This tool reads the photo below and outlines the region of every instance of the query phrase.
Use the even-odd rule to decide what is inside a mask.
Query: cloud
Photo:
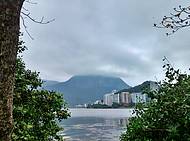
[[[132,85],[135,85],[148,79],[154,80],[155,76],[161,79],[162,67],[162,59],[165,55],[178,67],[185,70],[189,63],[189,55],[190,51],[189,46],[190,42],[188,38],[190,33],[187,29],[179,32],[169,37],[165,37],[165,31],[160,29],[153,28],[153,23],[158,23],[164,15],[169,14],[172,10],[172,8],[178,6],[181,2],[185,5],[188,4],[188,1],[159,0],[161,1],[151,0],[142,1],[136,0],[90,0],[57,0],[56,2],[51,0],[40,0],[36,6],[24,5],[30,10],[34,17],[39,17],[44,16],[48,19],[56,18],[56,21],[47,25],[40,25],[27,21],[28,29],[35,39],[33,42],[25,33],[24,40],[29,48],[30,49],[24,53],[24,60],[26,61],[28,68],[39,71],[44,79],[51,79],[63,81],[73,75],[80,74],[100,74],[117,76],[124,78],[126,82]]]

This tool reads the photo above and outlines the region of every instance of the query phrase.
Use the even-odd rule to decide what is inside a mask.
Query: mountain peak
[[[107,93],[111,92],[113,90],[120,90],[125,88],[129,88],[130,86],[125,83],[121,78],[108,76],[98,75],[78,75],[71,77],[68,81],[64,82],[58,83],[54,85],[46,87],[46,89],[50,90],[54,90],[60,92],[64,94],[64,97],[71,107],[77,104],[82,104],[86,103],[93,102],[99,99],[102,99],[104,94]]]

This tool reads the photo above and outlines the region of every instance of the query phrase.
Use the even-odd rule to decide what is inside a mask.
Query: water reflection
[[[67,137],[69,138],[65,140],[68,141],[119,141],[119,137],[124,130],[125,130],[126,126],[128,123],[128,117],[132,116],[133,109],[70,109],[71,113],[72,113],[72,117],[68,119],[63,121],[60,125],[64,127],[64,131],[59,133],[65,136],[63,137]]]
[[[119,141],[119,137],[121,133],[124,129],[125,128],[127,123],[128,123],[128,118],[110,118],[92,117],[75,117],[64,121],[61,125],[64,127],[64,132],[61,133],[69,137],[66,141],[111,141],[109,140],[115,141]]]
[[[128,123],[128,118],[124,118],[126,119],[119,119],[119,125],[122,126],[126,127],[126,126]]]

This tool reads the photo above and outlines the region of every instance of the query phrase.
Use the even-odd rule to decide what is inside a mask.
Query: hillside
[[[51,85],[46,86],[43,88],[50,90],[54,90],[60,92],[64,94],[64,97],[70,106],[73,106],[78,104],[82,104],[86,103],[93,102],[99,99],[102,99],[104,94],[107,93],[111,92],[113,90],[120,90],[125,88],[129,88],[130,86],[125,83],[122,79],[116,77],[112,77],[95,75],[83,75],[79,76],[74,76],[67,81],[65,82],[58,83]]]
[[[61,82],[49,80],[43,80],[43,82],[42,87],[45,88],[49,86],[54,85],[59,83]]]
[[[132,87],[121,90],[115,93],[127,92],[134,93],[144,92],[143,91],[143,90],[148,89],[157,89],[158,88],[158,84],[157,86],[156,82],[152,81],[146,81],[141,84],[133,87]]]

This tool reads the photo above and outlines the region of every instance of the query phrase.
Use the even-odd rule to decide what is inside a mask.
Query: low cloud
[[[29,5],[24,5],[30,10],[34,17],[46,16],[47,20],[55,17],[56,21],[47,25],[40,25],[27,21],[28,29],[29,31],[35,39],[33,42],[25,33],[24,40],[29,48],[29,50],[25,52],[24,59],[29,69],[40,71],[42,78],[63,81],[76,74],[101,74],[122,77],[129,85],[135,85],[148,79],[155,80],[155,77],[161,79],[162,67],[162,57],[167,56],[175,65],[175,66],[185,70],[190,65],[189,61],[190,57],[189,40],[190,32],[188,28],[169,37],[165,36],[165,30],[157,29],[153,27],[153,23],[158,23],[164,15],[168,15],[172,10],[172,8],[178,6],[179,4],[188,5],[188,1],[184,1],[162,0],[158,1],[148,0],[144,1],[134,0],[103,0],[64,0],[55,2],[51,0],[41,0],[37,5],[33,6]]]

